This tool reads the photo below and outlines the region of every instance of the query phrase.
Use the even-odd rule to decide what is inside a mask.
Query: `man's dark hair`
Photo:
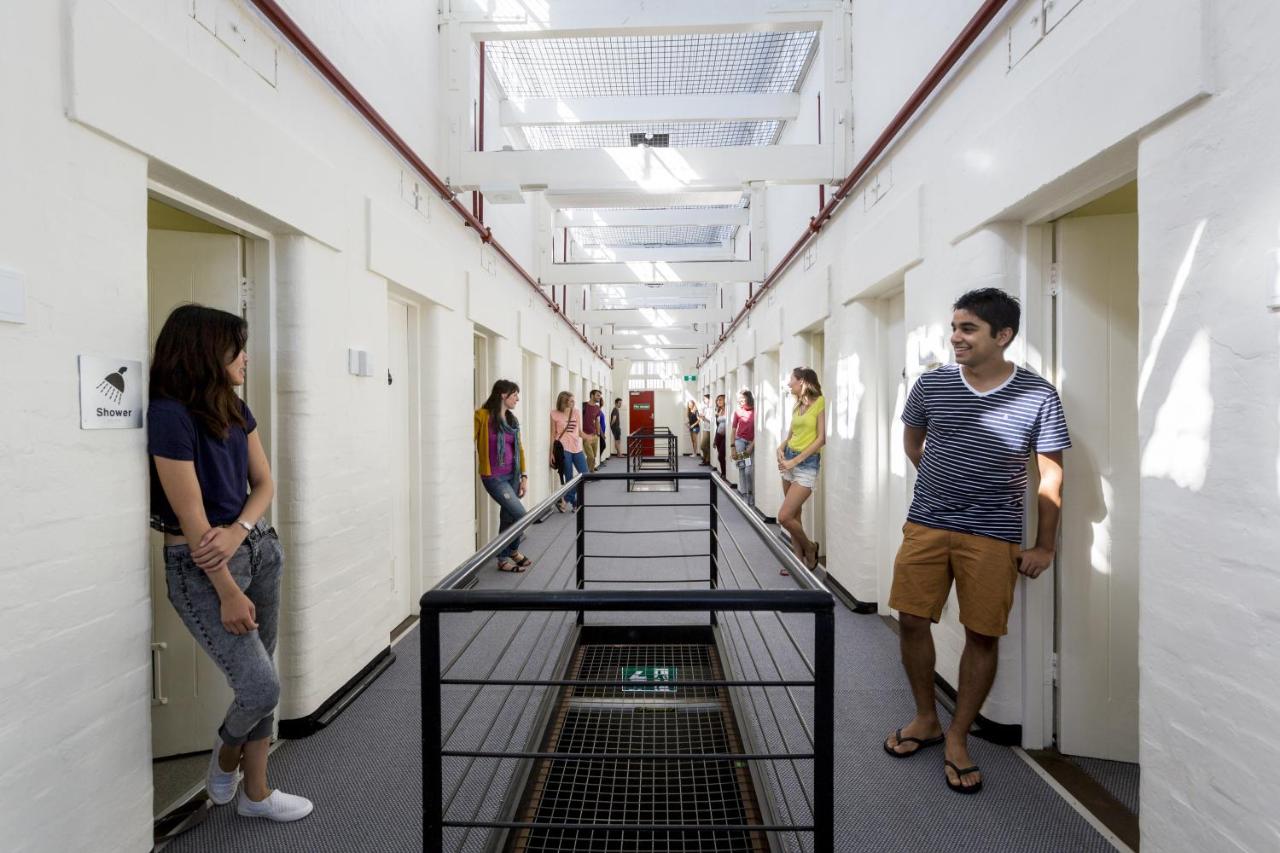
[[[995,288],[982,288],[969,291],[960,296],[953,305],[953,310],[965,310],[971,312],[990,325],[993,338],[1003,329],[1011,329],[1015,338],[1019,330],[1021,309],[1017,300],[1001,289]]]
[[[622,398],[615,398],[614,403],[617,404],[622,402]]]

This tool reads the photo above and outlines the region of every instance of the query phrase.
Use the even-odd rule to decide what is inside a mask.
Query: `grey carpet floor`
[[[876,617],[859,616],[836,606],[836,847],[842,851],[1108,851],[1112,847],[1009,749],[976,740],[970,749],[986,774],[985,791],[974,797],[956,796],[945,787],[940,752],[898,761],[881,752],[883,737],[912,716],[912,700],[898,666],[896,636]],[[419,666],[420,633],[416,627],[395,647],[397,662],[328,728],[305,740],[286,743],[272,755],[272,784],[314,799],[316,812],[297,824],[278,825],[238,818],[230,806],[217,809],[207,821],[173,842],[168,851],[309,851],[409,851],[422,849]],[[455,677],[555,677],[573,618],[571,614],[523,613],[447,614],[442,620],[442,659]],[[446,687],[443,729],[450,749],[520,750],[533,734],[545,687]],[[734,674],[745,678],[804,677],[812,654],[812,617],[725,613],[720,621],[721,657]],[[608,588],[608,581],[638,578],[703,582],[707,558],[663,557],[651,560],[622,559],[626,556],[706,553],[707,533],[677,532],[652,535],[589,534],[586,553],[603,555],[587,562],[593,588]],[[587,530],[705,528],[709,512],[704,506],[657,507],[666,502],[706,503],[708,485],[685,483],[678,493],[626,493],[622,483],[592,483],[588,491]],[[738,720],[744,736],[762,748],[800,752],[809,749],[812,691],[747,687],[737,695]],[[515,761],[453,759],[446,762],[444,786],[448,817],[457,820],[501,819],[503,802],[518,779]],[[554,513],[532,529],[522,549],[536,562],[523,576],[483,570],[481,588],[556,589],[573,584],[573,515]],[[786,587],[776,561],[743,518],[728,510],[722,516],[721,586],[743,588]],[[809,762],[762,763],[755,773],[778,821],[804,823],[811,821]],[[707,620],[703,614],[613,614],[589,615],[589,623],[658,624]],[[487,830],[457,830],[446,836],[447,851],[484,851],[489,843]],[[776,840],[778,849],[809,850],[809,836],[781,835]],[[591,503],[627,503],[628,507],[591,509]]]

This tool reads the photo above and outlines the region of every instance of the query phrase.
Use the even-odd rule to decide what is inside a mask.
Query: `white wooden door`
[[[388,338],[387,380],[388,400],[388,445],[389,482],[391,487],[389,584],[390,588],[389,631],[414,612],[411,584],[412,550],[412,497],[410,464],[411,456],[411,409],[408,331],[409,310],[405,304],[388,299],[387,308]]]
[[[905,330],[905,293],[900,291],[895,295],[881,300],[879,307],[879,355],[880,363],[878,416],[880,420],[877,449],[883,474],[880,480],[879,541],[877,556],[877,598],[881,613],[889,614],[888,601],[892,583],[893,566],[902,538],[902,529],[909,503],[908,477],[913,469],[903,450],[904,429],[901,418],[907,396]]]
[[[1059,684],[1057,708],[1059,749],[1067,754],[1134,762],[1138,756],[1138,587],[1137,534],[1139,493],[1137,422],[1138,336],[1137,265],[1138,229],[1136,214],[1061,219],[1057,224],[1058,306],[1056,329],[1060,387],[1074,448],[1066,456],[1061,542],[1057,559]]]
[[[157,758],[211,749],[215,733],[234,696],[225,678],[188,632],[168,600],[163,555],[163,535],[152,532],[150,570],[153,619],[152,646],[153,686],[152,709],[152,755]],[[240,236],[231,235],[152,230],[148,231],[149,326],[151,350],[168,314],[181,303],[194,302],[241,314],[240,288],[243,249]]]

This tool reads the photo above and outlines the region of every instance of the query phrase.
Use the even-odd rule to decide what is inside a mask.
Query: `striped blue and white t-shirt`
[[[1031,452],[1053,452],[1071,447],[1062,404],[1054,387],[1035,373],[1019,366],[1005,383],[989,392],[977,393],[968,384],[959,365],[951,364],[922,375],[914,384],[901,417],[906,426],[927,428],[926,437],[908,520],[926,526],[1022,543],[1025,495],[1028,481],[1027,463]]]

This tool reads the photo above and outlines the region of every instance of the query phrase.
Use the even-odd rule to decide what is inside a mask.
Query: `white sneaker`
[[[253,802],[242,790],[237,803],[237,813],[242,816],[267,818],[277,822],[290,822],[304,818],[312,812],[314,803],[303,797],[289,794],[279,790],[275,790],[262,802]]]
[[[220,737],[216,737],[212,752],[206,780],[206,786],[209,798],[215,805],[224,805],[228,803],[235,797],[242,775],[238,767],[230,772],[221,771],[218,761],[219,752],[223,745]]]

